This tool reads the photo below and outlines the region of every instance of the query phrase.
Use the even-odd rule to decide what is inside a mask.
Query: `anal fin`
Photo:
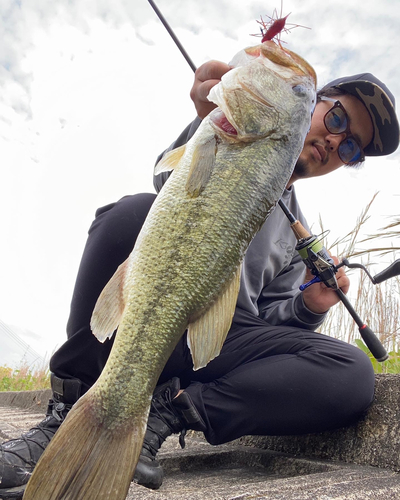
[[[235,310],[240,283],[240,273],[241,267],[239,267],[233,279],[226,289],[209,309],[199,318],[194,322],[189,324],[187,338],[188,345],[191,352],[195,370],[205,367],[210,361],[219,355],[221,349],[231,325],[233,315]]]

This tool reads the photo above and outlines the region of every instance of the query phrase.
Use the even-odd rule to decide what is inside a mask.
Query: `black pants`
[[[290,435],[316,432],[341,427],[354,422],[363,414],[372,401],[374,388],[374,374],[368,357],[359,349],[341,341],[307,330],[283,326],[272,326],[245,311],[237,309],[232,326],[220,355],[201,370],[193,371],[191,358],[184,335],[179,342],[160,377],[160,384],[174,376],[180,377],[183,388],[188,392],[207,425],[206,437],[211,444],[220,444],[244,435]],[[119,202],[99,209],[91,228],[77,277],[67,329],[68,341],[52,356],[50,370],[61,378],[79,378],[85,391],[97,380],[107,360],[113,341],[109,339],[102,345],[90,331],[90,318],[98,296],[120,263],[126,259],[131,251],[150,207],[156,197],[152,193],[123,197]]]

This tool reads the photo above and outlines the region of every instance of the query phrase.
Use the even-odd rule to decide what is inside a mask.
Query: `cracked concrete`
[[[366,417],[354,426],[328,433],[291,437],[279,437],[251,436],[220,446],[210,446],[199,433],[191,433],[186,437],[186,450],[181,450],[176,436],[168,437],[159,454],[165,473],[164,483],[158,491],[152,491],[132,483],[126,500],[202,500],[206,499],[223,500],[255,499],[286,500],[381,500],[400,499],[400,376],[378,375],[376,379],[376,389],[375,400]],[[14,438],[40,421],[46,409],[49,391],[32,391],[21,393],[0,393],[0,435],[3,440]]]

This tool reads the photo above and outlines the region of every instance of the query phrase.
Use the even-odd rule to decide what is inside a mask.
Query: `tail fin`
[[[132,426],[126,427],[120,426],[112,430],[108,429],[98,422],[91,411],[92,394],[90,391],[78,401],[71,411],[40,459],[27,486],[23,500],[125,500],[140,453],[146,427],[145,423],[138,428]]]

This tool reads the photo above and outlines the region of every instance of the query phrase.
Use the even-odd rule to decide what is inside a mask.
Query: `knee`
[[[348,346],[353,349],[351,357],[352,361],[348,366],[343,375],[341,382],[341,390],[343,407],[350,423],[354,422],[362,416],[373,402],[375,385],[375,375],[372,364],[369,358],[361,349],[352,346]]]
[[[96,211],[96,217],[89,231],[90,236],[96,234],[100,238],[119,244],[123,243],[127,239],[129,240],[128,245],[135,241],[138,234],[156,197],[156,194],[146,193],[129,195],[122,198],[117,202],[105,206],[100,208]]]
[[[114,225],[116,221],[123,223],[143,223],[157,195],[150,193],[142,193],[138,194],[125,196],[118,201],[99,208],[96,212],[96,218],[94,222],[94,225],[101,223],[103,225]]]
[[[324,417],[320,420],[317,419],[316,428],[324,430],[330,430],[354,424],[363,416],[373,401],[375,382],[375,376],[372,364],[367,355],[358,347],[331,338],[325,344],[325,348],[320,350],[317,355],[319,370],[314,374],[314,378],[312,383],[317,395],[314,400],[309,401],[311,406]]]

